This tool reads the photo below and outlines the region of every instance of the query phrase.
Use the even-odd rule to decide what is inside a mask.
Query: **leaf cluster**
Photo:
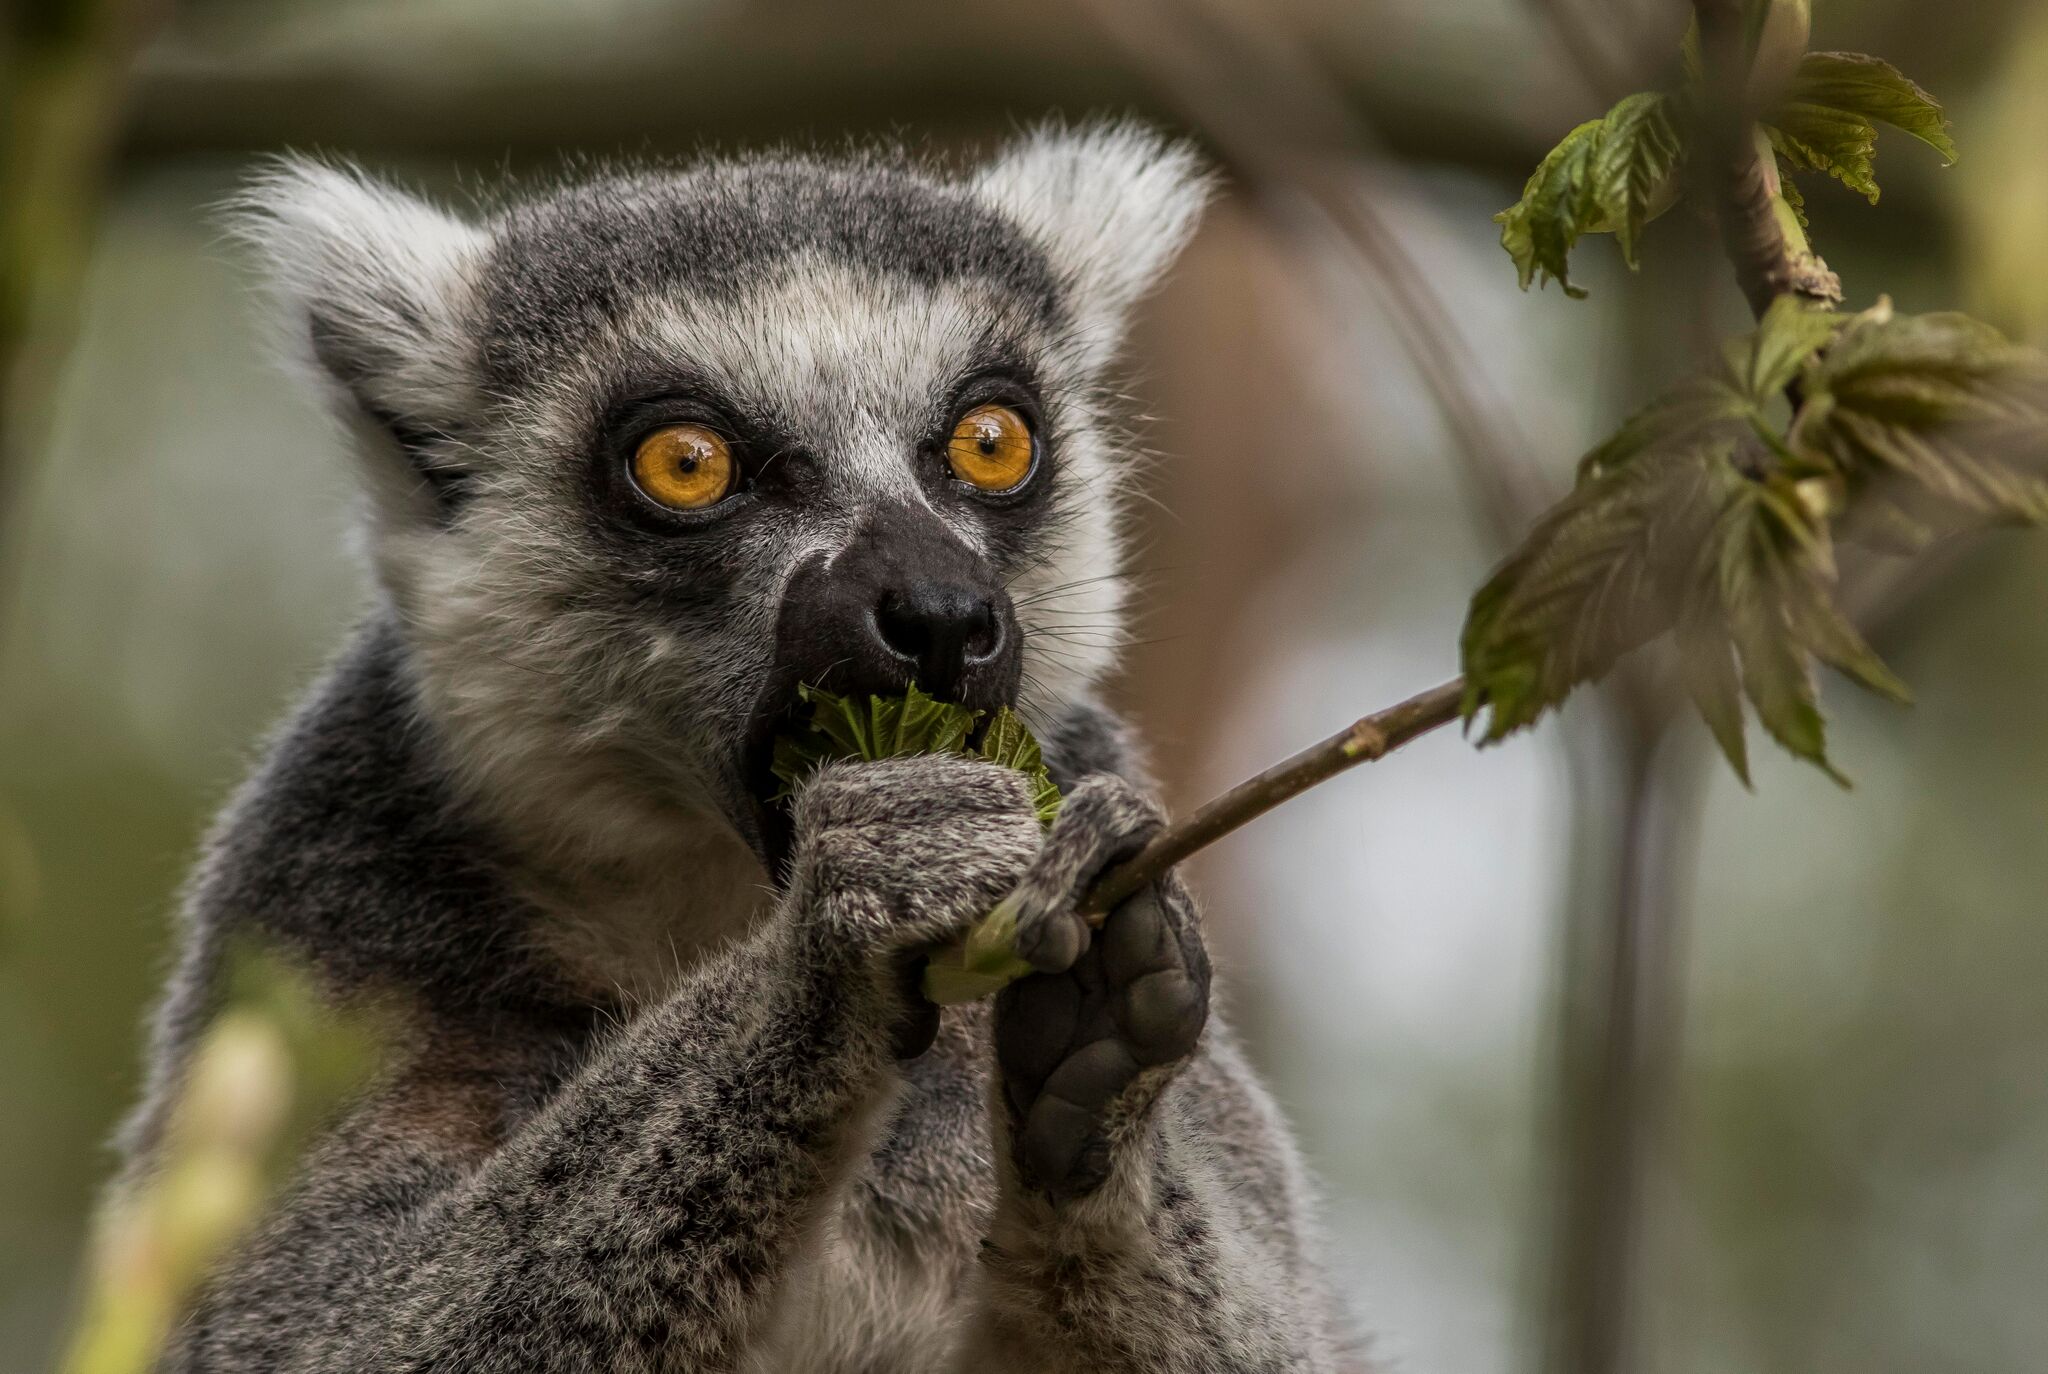
[[[1862,53],[1820,52],[1807,54],[1786,90],[1776,114],[1762,125],[1782,169],[1826,173],[1875,204],[1881,196],[1875,173],[1875,158],[1879,124],[1889,125],[1929,145],[1951,166],[1959,157],[1944,112],[1936,99],[1890,64]]]
[[[1822,662],[1895,701],[1909,696],[1835,605],[1837,535],[1893,548],[1987,521],[2048,523],[2048,359],[1961,315],[1895,316],[1887,303],[1855,317],[1815,311],[1782,297],[1754,333],[1729,345],[1721,367],[1658,400],[1582,461],[1577,485],[1475,595],[1462,639],[1468,724],[1486,712],[1482,742],[1494,742],[1533,723],[1582,683],[1603,676],[1623,654],[1670,633],[1687,689],[1732,765],[1747,780],[1744,699],[1767,732],[1791,753],[1829,770],[1814,667]]]
[[[1523,288],[1555,279],[1573,299],[1587,294],[1569,278],[1570,251],[1585,234],[1613,233],[1629,268],[1637,268],[1643,228],[1679,200],[1691,151],[1697,143],[1703,84],[1695,38],[1689,39],[1685,78],[1674,91],[1630,94],[1603,116],[1574,128],[1538,165],[1517,203],[1497,215],[1503,247],[1514,260]],[[1859,53],[1819,52],[1804,55],[1761,128],[1780,170],[1780,190],[1805,225],[1803,202],[1791,173],[1824,172],[1876,203],[1875,157],[1878,125],[1888,125],[1924,142],[1953,164],[1957,155],[1944,111],[1935,98],[1885,61]]]
[[[990,713],[934,699],[912,684],[902,697],[844,697],[807,684],[799,687],[803,718],[775,740],[771,771],[779,784],[775,799],[789,798],[818,766],[831,761],[871,761],[915,755],[954,754],[980,758],[1022,772],[1032,784],[1034,805],[1041,821],[1049,825],[1058,812],[1061,796],[1043,761],[1040,745],[1018,715],[1006,705]]]

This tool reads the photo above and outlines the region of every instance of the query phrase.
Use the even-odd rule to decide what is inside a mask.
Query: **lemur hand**
[[[810,937],[824,942],[831,957],[853,956],[884,976],[892,992],[893,1048],[903,1058],[928,1048],[938,1029],[939,1011],[916,990],[927,951],[958,936],[1018,885],[1041,848],[1042,832],[1024,775],[996,764],[948,756],[913,756],[883,761],[828,765],[820,770],[796,799],[791,889]]]
[[[997,997],[995,1040],[1017,1167],[1024,1184],[1060,1200],[1090,1193],[1108,1177],[1112,1129],[1142,1119],[1176,1066],[1192,1052],[1207,1017],[1210,970],[1193,903],[1176,875],[1171,874],[1119,905],[1094,932],[1074,913],[1079,897],[1105,868],[1141,848],[1165,823],[1158,806],[1123,780],[1107,774],[1090,776],[1068,793],[1055,824],[1018,889],[1018,952],[1041,971],[1011,984]]]

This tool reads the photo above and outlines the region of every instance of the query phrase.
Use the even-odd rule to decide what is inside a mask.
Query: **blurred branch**
[[[1342,90],[1279,29],[1254,27],[1209,0],[1082,0],[1096,21],[1217,151],[1278,229],[1314,249],[1325,238],[1344,244],[1387,308],[1389,319],[1451,434],[1464,483],[1499,544],[1512,543],[1551,499],[1549,485],[1529,461],[1531,447],[1482,380],[1483,372],[1455,325],[1452,313],[1388,222],[1352,182],[1348,172],[1361,164],[1385,182],[1398,176]]]
[[[1692,865],[1672,855],[1692,829],[1699,782],[1698,750],[1673,740],[1668,729],[1678,685],[1639,665],[1619,686],[1625,792],[1613,905],[1604,922],[1578,922],[1565,975],[1562,1037],[1561,1190],[1549,1248],[1551,1298],[1538,1360],[1548,1374],[1621,1374],[1633,1368],[1642,1205],[1662,1096],[1676,1062],[1682,882]],[[1695,0],[1707,83],[1715,103],[1708,115],[1705,184],[1719,208],[1722,247],[1758,320],[1778,296],[1792,291],[1826,307],[1841,300],[1840,282],[1812,252],[1779,195],[1775,171],[1757,140],[1743,0]],[[1659,761],[1674,748],[1685,748],[1683,760]]]
[[[0,531],[4,525],[54,374],[119,118],[125,75],[148,10],[143,0],[22,0],[0,14]]]
[[[289,68],[158,60],[142,66],[123,152],[131,161],[268,151],[290,146],[339,147],[358,154],[494,165],[559,159],[563,149],[692,151],[721,142],[829,142],[842,136],[912,129],[999,139],[1036,116],[1102,108],[1164,117],[1168,109],[1126,73],[1086,51],[1006,45],[1001,62],[935,61],[905,44],[874,45],[871,22],[858,30],[817,35],[814,44],[761,51],[766,26],[704,35],[720,54],[714,63],[694,49],[641,45],[595,71],[466,69],[428,79],[399,70],[309,65]],[[1345,85],[1345,98],[1364,110],[1396,156],[1519,177],[1540,153],[1544,111],[1509,121],[1472,104],[1358,81]],[[690,62],[688,79],[678,79],[677,61]]]
[[[1639,87],[1637,76],[1624,62],[1616,58],[1609,37],[1613,20],[1609,15],[1607,25],[1596,23],[1579,8],[1578,0],[1529,0],[1547,22],[1560,46],[1590,93],[1603,105],[1610,104]]]
[[[310,973],[274,950],[243,945],[226,960],[221,1005],[191,1048],[175,1098],[151,1124],[143,1149],[149,1165],[124,1178],[102,1209],[88,1268],[88,1290],[60,1374],[144,1374],[159,1367],[159,1355],[190,1296],[237,1240],[260,1222],[270,1199],[286,1182],[312,1136],[371,1080],[394,1033],[387,1014],[373,1007],[333,1005]]]
[[[1603,899],[1567,921],[1559,1000],[1557,1177],[1543,1271],[1548,1299],[1532,1365],[1551,1374],[1622,1374],[1638,1367],[1633,1357],[1642,1210],[1658,1123],[1676,1059],[1684,898],[1697,862],[1693,849],[1705,771],[1696,741],[1667,729],[1669,715],[1646,714],[1610,700],[1623,788],[1605,831],[1616,839]]]

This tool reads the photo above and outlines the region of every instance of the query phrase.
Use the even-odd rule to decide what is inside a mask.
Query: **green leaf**
[[[1745,787],[1751,786],[1740,678],[1733,648],[1706,607],[1682,616],[1676,631],[1680,670],[1690,697],[1730,765]]]
[[[1537,280],[1557,280],[1570,298],[1583,298],[1585,292],[1571,283],[1568,273],[1569,252],[1596,213],[1586,197],[1587,170],[1602,121],[1594,120],[1576,127],[1545,157],[1526,184],[1519,204],[1494,216],[1502,227],[1501,244],[1517,264],[1520,283],[1524,291]]]
[[[1670,207],[1678,186],[1675,174],[1685,151],[1669,97],[1659,93],[1630,95],[1616,104],[1602,122],[1600,135],[1594,142],[1587,166],[1588,192],[1600,215],[1588,232],[1614,232],[1625,262],[1633,269],[1639,266],[1638,246],[1644,225]]]
[[[1780,195],[1792,213],[1802,231],[1810,230],[1811,224],[1803,194],[1792,178],[1793,165],[1781,153],[1777,158],[1779,178]]]
[[[1531,725],[1581,683],[1603,676],[1621,655],[1673,630],[1686,687],[1737,776],[1749,781],[1742,700],[1781,746],[1841,779],[1827,759],[1813,660],[1832,665],[1870,689],[1902,701],[1908,694],[1832,604],[1836,573],[1828,525],[1840,483],[1833,477],[1803,475],[1772,455],[1787,448],[1782,438],[1766,443],[1753,410],[1732,381],[1722,381],[1718,394],[1738,397],[1735,422],[1728,406],[1695,409],[1696,426],[1673,423],[1618,464],[1588,466],[1573,494],[1552,511],[1474,597],[1461,645],[1468,686],[1463,710],[1469,723],[1486,710],[1485,744]],[[1811,372],[1823,333],[1787,313],[1731,352],[1737,379],[1771,394],[1801,365]]]
[[[1616,434],[1584,456],[1578,468],[1582,481],[1613,471],[1643,453],[1665,447],[1682,447],[1717,438],[1759,438],[1776,448],[1784,441],[1770,415],[1780,396],[1841,326],[1841,317],[1815,309],[1788,295],[1775,302],[1756,331],[1729,342],[1724,351],[1724,369],[1687,381],[1630,418]]]
[[[799,687],[800,699],[810,708],[807,721],[776,739],[770,771],[780,784],[774,799],[790,797],[808,774],[824,762],[844,760],[873,760],[923,754],[966,753],[969,736],[982,713],[960,705],[936,701],[912,685],[902,697],[844,697],[806,684]]]
[[[1895,317],[1886,304],[1849,321],[1837,340],[1805,375],[1806,400],[1790,432],[1790,445],[1802,457],[1835,470],[1847,488],[1848,532],[1858,537],[1876,534],[1886,546],[1912,545],[1940,533],[1984,523],[2048,524],[2048,355],[2009,342],[1993,328],[1958,313]]]
[[[1747,480],[1732,462],[1736,440],[1711,436],[1688,443],[1647,449],[1619,467],[1582,479],[1571,495],[1552,510],[1474,597],[1460,647],[1469,688],[1464,709],[1469,722],[1483,704],[1489,714],[1482,743],[1496,741],[1533,723],[1582,683],[1603,676],[1619,657],[1671,627],[1689,599],[1699,553],[1719,513]]]
[[[1740,658],[1743,688],[1762,726],[1788,752],[1821,768],[1838,782],[1847,783],[1826,759],[1824,722],[1808,648],[1799,638],[1789,602],[1817,593],[1816,579],[1832,580],[1832,564],[1826,555],[1825,532],[1812,526],[1797,500],[1768,483],[1750,483],[1727,508],[1717,525],[1713,555],[1717,589],[1728,637]]]
[[[1602,118],[1577,126],[1547,155],[1526,184],[1520,202],[1494,217],[1502,226],[1501,244],[1515,261],[1523,289],[1540,280],[1557,280],[1569,296],[1580,299],[1585,293],[1568,279],[1569,252],[1587,233],[1614,232],[1626,262],[1634,269],[1643,226],[1669,208],[1679,189],[1678,169],[1686,154],[1672,96],[1658,92],[1627,96]]]
[[[1671,446],[1683,446],[1704,438],[1741,432],[1752,421],[1756,408],[1733,378],[1740,368],[1732,368],[1728,374],[1703,376],[1686,382],[1630,418],[1617,433],[1583,456],[1577,469],[1582,482],[1616,470],[1645,453]]]
[[[912,685],[903,697],[844,697],[806,684],[799,687],[800,699],[809,708],[806,720],[776,738],[771,770],[779,785],[773,799],[792,797],[804,778],[825,762],[876,760],[913,755],[944,754],[972,755],[1022,772],[1033,787],[1033,803],[1042,822],[1049,825],[1056,815],[1062,798],[1043,761],[1041,747],[1019,716],[1006,705],[993,712],[978,741],[969,744],[983,712],[933,699]]]
[[[1019,717],[1007,706],[999,707],[984,730],[977,751],[984,759],[1023,772],[1032,783],[1034,791],[1033,801],[1041,822],[1049,826],[1057,815],[1061,801],[1060,793],[1043,762],[1041,749],[1035,738]]]
[[[1832,340],[1843,318],[1788,294],[1774,300],[1744,351],[1740,377],[1750,401],[1761,406],[1785,390],[1815,355]]]
[[[1787,89],[1782,105],[1766,126],[1773,147],[1784,161],[1796,168],[1827,173],[1876,204],[1881,194],[1874,167],[1879,123],[1896,128],[1933,147],[1951,165],[1958,155],[1943,108],[1931,95],[1887,63],[1868,55],[1848,53],[1809,53]]]

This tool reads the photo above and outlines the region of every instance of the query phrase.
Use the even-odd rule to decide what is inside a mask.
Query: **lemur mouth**
[[[751,717],[741,755],[741,775],[752,810],[753,827],[760,858],[779,884],[784,878],[793,838],[793,800],[773,770],[776,740],[806,724],[808,711],[793,681],[764,691]],[[1015,706],[1017,683],[1008,679],[992,690],[988,687],[963,693],[967,704],[986,713],[999,706]],[[908,683],[841,683],[829,672],[816,685],[841,693],[900,694]]]
[[[800,725],[800,700],[793,686],[785,692],[765,693],[753,714],[742,751],[741,774],[751,804],[753,826],[763,863],[779,883],[783,878],[793,832],[792,799],[781,794],[784,786],[772,771],[776,738]]]

